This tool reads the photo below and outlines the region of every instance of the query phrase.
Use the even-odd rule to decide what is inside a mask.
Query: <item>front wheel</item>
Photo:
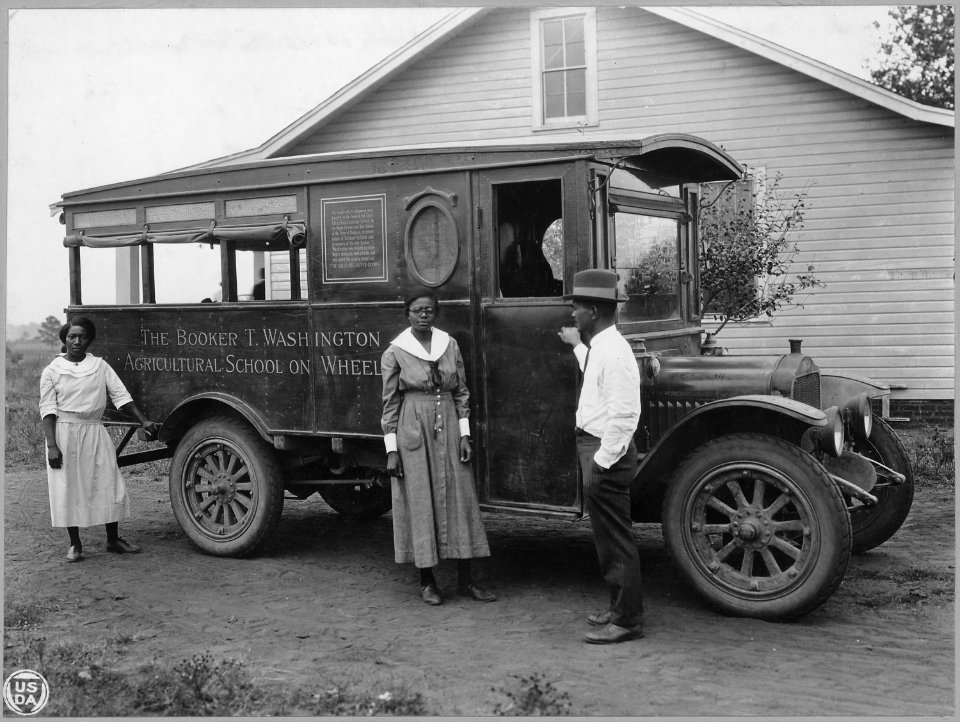
[[[878,499],[878,504],[871,506],[857,506],[851,512],[854,553],[863,553],[880,545],[892,537],[904,523],[912,505],[914,490],[914,478],[911,462],[899,438],[890,426],[879,418],[875,418],[870,438],[854,437],[853,450],[890,468],[904,476],[906,480],[900,484],[893,483],[884,469],[878,469],[878,481],[872,492]]]
[[[840,585],[851,554],[851,526],[843,499],[821,465],[811,455],[782,440],[758,434],[736,434],[714,439],[691,453],[677,469],[666,492],[663,510],[663,531],[667,548],[684,577],[704,598],[728,614],[778,621],[801,616],[823,604]]]
[[[169,492],[175,517],[189,538],[201,549],[213,555],[235,557],[249,555],[261,546],[279,523],[283,505],[283,488],[280,468],[271,449],[254,430],[241,420],[225,416],[209,418],[192,427],[178,443],[170,465]]]

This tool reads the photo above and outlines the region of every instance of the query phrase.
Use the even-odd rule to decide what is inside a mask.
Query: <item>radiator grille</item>
[[[655,401],[648,404],[641,415],[642,420],[644,421],[652,443],[654,443],[683,416],[701,406],[703,402],[681,401]]]
[[[797,377],[794,383],[792,398],[795,400],[820,409],[821,403],[821,396],[820,377],[819,372],[816,372]]]

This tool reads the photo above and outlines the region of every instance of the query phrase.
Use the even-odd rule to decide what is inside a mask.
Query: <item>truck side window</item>
[[[155,292],[155,302],[160,303],[192,304],[202,302],[205,298],[215,302],[222,300],[220,249],[216,244],[164,244],[158,243],[153,245],[153,260]]]
[[[503,184],[496,187],[496,201],[499,295],[504,298],[519,297],[557,297],[563,294],[563,250],[561,181],[556,180]]]
[[[681,310],[679,280],[680,259],[679,252],[679,220],[672,217],[651,216],[632,213],[616,212],[614,222],[616,240],[615,253],[615,269],[620,278],[621,288],[629,298],[620,310],[618,322],[674,319],[679,318]]]

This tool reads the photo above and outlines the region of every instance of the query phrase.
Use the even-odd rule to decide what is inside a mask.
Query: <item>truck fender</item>
[[[272,444],[273,438],[259,413],[243,401],[233,396],[220,392],[207,392],[190,396],[180,401],[163,422],[158,440],[165,441],[181,437],[185,431],[203,418],[218,413],[228,413],[242,418],[252,426],[266,442]]]
[[[832,406],[841,406],[861,393],[866,393],[869,398],[877,398],[888,395],[891,391],[889,386],[864,377],[845,373],[821,370],[820,374],[821,386],[821,408],[828,408]]]
[[[634,519],[642,521],[657,521],[664,492],[674,469],[690,451],[719,436],[736,433],[760,433],[781,438],[800,447],[804,432],[811,427],[827,426],[827,416],[823,411],[789,398],[765,395],[744,395],[706,403],[683,416],[642,459],[638,465],[631,491]]]

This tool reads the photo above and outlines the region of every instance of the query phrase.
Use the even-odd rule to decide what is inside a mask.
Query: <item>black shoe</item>
[[[122,537],[117,537],[116,541],[112,542],[107,541],[106,550],[109,552],[121,554],[135,554],[141,552],[141,548],[129,542]]]
[[[471,583],[465,587],[458,587],[458,594],[461,596],[465,596],[481,602],[491,602],[497,599],[496,595],[486,589],[475,584]]]
[[[643,632],[642,625],[637,625],[629,627],[623,627],[609,622],[605,627],[594,632],[589,632],[584,637],[584,641],[593,644],[613,644],[643,637]]]
[[[432,583],[421,588],[421,595],[424,602],[431,605],[441,605],[443,601],[442,597],[436,585]]]

